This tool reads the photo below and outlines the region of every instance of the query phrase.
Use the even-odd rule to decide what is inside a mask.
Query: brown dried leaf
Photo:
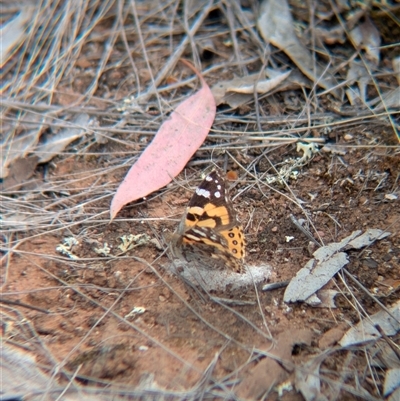
[[[38,145],[34,151],[34,152],[39,158],[39,163],[44,163],[49,161],[62,152],[70,143],[84,135],[86,131],[85,127],[86,128],[89,122],[90,118],[88,114],[80,114],[73,120],[70,127],[62,129],[59,133],[48,138],[45,142]]]
[[[289,6],[286,0],[264,0],[260,7],[259,17],[257,22],[257,26],[262,36],[266,43],[270,43],[284,51],[305,75],[320,86],[326,89],[332,89],[336,84],[335,80],[329,74],[324,67],[316,66],[315,61],[308,49],[300,42],[295,33],[293,21]],[[337,95],[333,89],[332,93]]]

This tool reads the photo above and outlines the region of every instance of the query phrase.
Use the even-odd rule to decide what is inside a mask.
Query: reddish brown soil
[[[292,377],[290,371],[261,354],[268,351],[286,361],[296,363],[333,345],[359,317],[358,312],[341,295],[337,297],[338,309],[314,308],[302,304],[286,305],[282,302],[283,289],[268,292],[247,288],[239,293],[213,295],[258,302],[247,306],[234,306],[229,309],[212,301],[203,293],[204,298],[166,270],[170,259],[163,251],[168,248],[163,239],[178,223],[167,219],[172,216],[179,218],[191,194],[183,189],[174,189],[146,202],[126,207],[110,225],[105,219],[99,223],[76,226],[54,233],[41,233],[21,241],[15,253],[9,257],[7,282],[3,290],[3,297],[47,310],[48,314],[17,307],[21,314],[34,328],[33,337],[25,337],[16,331],[15,339],[28,345],[40,339],[53,357],[65,370],[77,374],[83,383],[93,383],[101,379],[136,387],[149,374],[154,375],[154,383],[162,389],[187,390],[199,382],[210,363],[218,356],[212,375],[213,380],[224,381],[236,379],[228,386],[241,397],[258,398],[272,386]],[[345,155],[337,156],[330,153],[319,153],[301,170],[298,179],[290,182],[290,190],[305,203],[304,207],[325,244],[340,240],[356,229],[379,228],[393,232],[389,238],[375,243],[364,252],[351,252],[347,269],[372,293],[388,306],[399,296],[399,274],[400,242],[399,229],[400,201],[385,198],[398,184],[399,159],[380,149],[349,149]],[[264,186],[262,194],[257,187],[245,191],[234,203],[246,228],[248,256],[247,262],[252,264],[269,263],[274,270],[270,282],[289,280],[311,258],[309,240],[291,224],[289,215],[304,216],[296,206],[279,193]],[[93,249],[107,243],[116,256],[121,235],[146,233],[160,242],[160,249],[150,242],[119,257],[99,257]],[[52,172],[54,177],[72,176],[95,166],[82,160],[73,163],[70,159],[60,163]],[[55,249],[66,236],[74,236],[80,243],[71,250],[78,258],[73,260],[60,255]],[[326,365],[329,377],[335,380],[346,358],[346,351],[336,352]],[[352,292],[371,315],[380,308],[358,288],[349,283]],[[277,149],[271,157],[273,163],[296,154],[292,148]],[[233,193],[253,181],[239,170],[239,182]],[[107,211],[108,199],[91,204],[99,211]],[[349,364],[359,369],[363,357],[354,355]],[[326,288],[344,288],[340,280],[334,279]],[[143,308],[144,313],[125,318],[135,307]],[[51,367],[48,354],[39,356],[39,362]],[[89,175],[79,186],[90,185],[93,179]],[[108,179],[117,181],[122,178],[122,172]],[[365,139],[354,131],[359,143]],[[286,242],[286,235],[295,237],[290,243]],[[283,187],[280,193],[291,195]],[[291,399],[299,399],[292,391]]]

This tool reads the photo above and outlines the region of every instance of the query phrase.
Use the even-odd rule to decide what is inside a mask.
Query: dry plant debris
[[[345,252],[341,252],[342,250],[359,249],[363,247],[371,245],[375,240],[386,238],[391,233],[376,229],[370,229],[361,235],[361,230],[356,231],[338,243],[334,243],[321,247],[313,253],[315,258],[310,260],[303,268],[298,271],[296,275],[290,282],[284,294],[284,302],[290,302],[305,301],[310,303],[310,298],[313,297],[312,304],[317,305],[321,302],[314,293],[330,282],[328,281],[349,262],[348,258]]]
[[[193,155],[203,143],[215,118],[216,107],[214,98],[208,86],[201,75],[191,66],[198,75],[203,86],[199,91],[182,102],[171,114],[168,120],[163,123],[154,138],[131,168],[116,192],[112,200],[110,210],[112,220],[121,208],[128,203],[144,197],[170,183],[183,169]]]
[[[0,19],[2,39],[1,58],[2,71],[0,167],[1,179],[1,372],[9,378],[1,396],[28,400],[85,399],[108,400],[131,399],[214,400],[263,399],[396,400],[399,396],[399,357],[398,304],[400,288],[399,89],[399,2],[253,0],[145,1],[90,0],[79,2],[46,0],[42,2],[4,2]],[[268,266],[258,285],[255,274],[244,286],[235,280],[223,286],[203,288],[187,281],[178,265],[173,273],[167,237],[174,231],[201,173],[215,165],[230,171],[233,200],[246,233],[248,266]],[[202,90],[197,76],[179,60],[190,60],[214,96],[218,108],[209,123],[200,123],[205,136],[181,157],[181,173],[125,205],[110,223],[108,210],[119,184],[180,106]],[[285,289],[276,284],[290,282],[320,247],[336,244],[356,231],[366,233],[375,226],[392,235],[361,247],[333,252],[346,254],[346,267],[333,274],[317,294],[322,303],[316,308],[304,302],[284,303]],[[266,283],[276,285],[272,291],[260,291]],[[371,337],[363,337],[371,327]]]
[[[355,326],[348,330],[339,343],[343,347],[364,343],[381,337],[381,332],[375,327],[379,326],[386,336],[392,336],[400,331],[400,302],[396,302],[388,311],[382,310],[373,315],[369,316],[361,321]]]

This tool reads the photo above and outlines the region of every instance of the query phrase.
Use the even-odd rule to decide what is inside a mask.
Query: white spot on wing
[[[220,198],[221,197],[221,193],[218,191],[217,190],[214,194],[214,195],[216,198]]]
[[[207,236],[206,232],[197,229],[193,229],[193,231],[196,235],[197,233],[197,237],[194,235],[189,233],[185,235],[187,236],[187,237],[195,240],[199,240],[199,237],[207,237]]]
[[[217,185],[217,189],[220,190],[221,190],[221,185]]]
[[[195,241],[200,241],[200,238],[193,235],[189,233],[189,234],[184,235],[187,237],[185,238],[188,238]]]
[[[199,196],[205,197],[206,198],[210,198],[210,192],[207,190],[201,188],[197,188],[196,190],[196,194]]]
[[[212,177],[210,176],[208,176],[204,179],[209,182],[212,181]]]

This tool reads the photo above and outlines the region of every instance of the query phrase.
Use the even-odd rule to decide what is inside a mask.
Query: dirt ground
[[[109,222],[109,207],[113,194],[132,163],[164,119],[152,102],[145,114],[133,113],[124,121],[128,124],[137,117],[148,132],[129,134],[102,131],[109,139],[106,143],[77,141],[49,162],[36,166],[31,178],[13,192],[5,191],[4,212],[8,222],[15,218],[16,223],[3,230],[2,300],[14,301],[18,304],[1,303],[3,341],[35,356],[38,366],[60,387],[102,389],[102,397],[109,393],[146,399],[234,399],[303,400],[303,396],[296,390],[296,367],[303,366],[313,357],[326,352],[320,368],[321,394],[329,394],[329,399],[382,399],[385,365],[379,355],[388,347],[384,340],[348,349],[338,348],[338,340],[363,316],[374,314],[381,309],[376,300],[389,307],[400,298],[400,202],[399,179],[400,163],[398,141],[387,118],[349,118],[345,124],[329,124],[348,118],[324,108],[329,99],[322,97],[321,109],[312,115],[312,122],[322,121],[323,128],[310,128],[306,136],[324,141],[310,159],[306,160],[285,183],[268,180],[277,176],[276,171],[303,156],[296,149],[297,144],[282,144],[246,139],[246,132],[258,132],[254,101],[234,111],[220,105],[215,129],[225,129],[228,139],[210,136],[182,173],[167,187],[125,207],[113,221]],[[172,257],[168,243],[203,172],[214,165],[237,172],[237,178],[230,182],[234,206],[245,229],[248,265],[269,264],[271,272],[261,285],[207,294],[171,272]],[[349,262],[345,268],[359,284],[341,270],[324,288],[337,291],[334,307],[313,307],[303,303],[287,304],[282,301],[285,287],[263,292],[263,284],[288,281],[310,260],[317,246],[292,223],[291,216],[304,223],[315,239],[324,244],[338,242],[355,231],[376,228],[391,232],[390,236],[358,251],[348,251]],[[104,73],[89,108],[96,106],[100,127],[110,127],[120,116],[104,97],[107,90],[112,101],[119,104],[133,89],[127,68],[117,67]],[[291,103],[285,94],[279,93],[258,100],[262,129],[286,129],[304,108],[301,90],[290,92]],[[56,94],[55,104],[65,105],[86,87],[92,76],[83,74],[83,65],[93,66],[102,43],[81,52],[79,74]],[[231,70],[208,76],[209,84],[232,77]],[[179,66],[171,78],[178,79],[186,68]],[[129,235],[135,236],[133,250],[126,245]],[[241,130],[244,136],[229,138],[229,132]],[[400,336],[398,332],[389,340],[399,345]],[[206,67],[220,59],[201,60]],[[257,71],[261,63],[250,64],[250,70]],[[232,302],[219,302],[209,296],[228,299]],[[223,38],[217,38],[214,45],[222,46]],[[116,59],[120,50],[116,46],[112,56]],[[106,32],[109,27],[105,23],[99,31]],[[240,121],[251,116],[245,125]]]
[[[338,309],[314,308],[300,304],[284,304],[282,300],[284,289],[265,292],[250,287],[229,296],[239,300],[253,301],[252,305],[227,307],[198,294],[194,290],[164,268],[170,262],[162,235],[174,230],[177,224],[170,216],[180,217],[191,194],[189,190],[177,189],[124,209],[119,218],[109,224],[105,221],[74,226],[61,231],[28,237],[9,260],[7,282],[3,294],[9,298],[43,309],[49,313],[19,309],[36,334],[34,338],[15,337],[30,347],[37,341],[43,342],[48,352],[69,372],[74,373],[84,384],[104,380],[136,387],[151,374],[153,387],[180,391],[187,390],[196,385],[217,355],[210,378],[217,388],[224,384],[239,396],[256,399],[267,392],[272,385],[291,378],[291,373],[261,354],[264,350],[288,361],[301,359],[331,347],[359,317],[358,312],[348,300],[349,290],[340,279],[332,280],[326,287],[343,291],[336,299]],[[289,186],[297,198],[305,201],[305,209],[324,243],[336,242],[357,229],[378,228],[393,232],[389,238],[375,243],[365,251],[351,252],[347,269],[372,293],[387,306],[399,297],[400,238],[399,233],[400,206],[398,201],[388,200],[383,196],[397,186],[400,159],[385,150],[355,149],[348,145],[346,155],[318,154],[299,172],[299,176]],[[234,202],[246,230],[248,264],[268,263],[273,268],[267,283],[290,280],[310,258],[309,240],[293,226],[289,218],[290,213],[301,219],[302,213],[281,193],[264,188],[263,195],[256,187],[243,192]],[[55,180],[67,176],[84,178],[84,186],[94,179],[81,172],[98,168],[100,164],[74,158],[60,161],[51,173]],[[153,240],[119,257],[99,257],[95,250],[107,243],[112,250],[118,249],[122,235],[146,234]],[[346,361],[352,366],[362,364],[363,356],[352,355],[348,361],[350,351],[340,351],[325,363],[326,375],[334,380]],[[380,309],[366,294],[342,276],[356,298],[370,314]],[[73,236],[80,242],[71,249],[77,260],[61,257],[56,250],[65,237]],[[296,154],[293,149],[285,147],[275,151],[271,157],[274,163]],[[361,144],[371,141],[357,126],[351,134],[356,142]],[[100,212],[107,210],[108,198],[91,204]],[[245,176],[240,179],[235,192],[254,181]],[[75,188],[69,187],[70,193],[78,193],[82,187],[82,181]],[[44,365],[49,365],[48,356],[42,355],[39,361]],[[117,183],[123,176],[119,173],[108,179]],[[337,132],[338,143],[347,144]],[[298,399],[298,395],[293,394],[283,399]],[[67,196],[62,203],[70,203]],[[293,237],[289,244],[285,237]],[[299,349],[294,355],[295,344]],[[228,294],[214,294],[224,297]]]

